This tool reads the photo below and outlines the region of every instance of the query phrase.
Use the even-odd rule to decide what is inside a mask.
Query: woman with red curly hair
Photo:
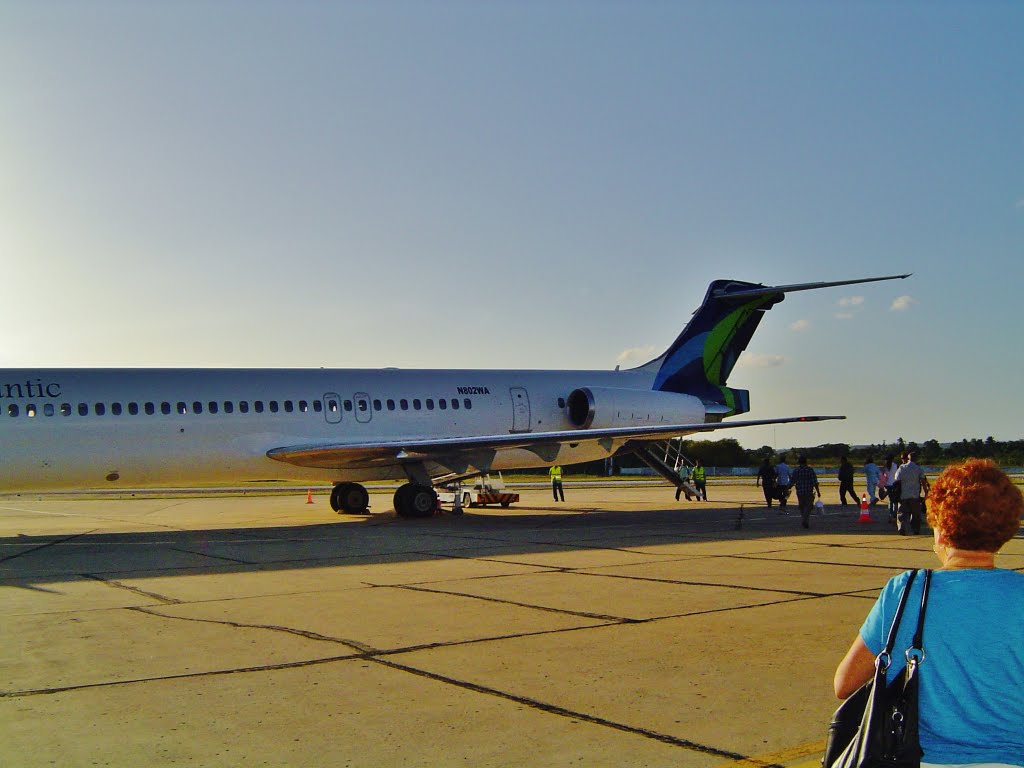
[[[1024,497],[1008,477],[990,460],[970,460],[947,468],[930,488],[927,517],[934,533],[934,549],[942,567],[932,577],[923,638],[925,654],[920,666],[919,714],[922,767],[946,765],[1024,766],[1024,574],[995,567],[995,557],[1000,548],[1019,533]],[[838,698],[846,698],[873,676],[876,656],[881,652],[901,593],[909,577],[909,571],[889,580],[861,628],[860,633],[835,673],[834,686]],[[890,682],[902,669],[900,649],[909,648],[916,625],[923,579],[918,578],[912,586],[888,673]]]

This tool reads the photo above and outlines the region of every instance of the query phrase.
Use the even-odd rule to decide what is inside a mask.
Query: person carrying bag
[[[1022,572],[996,567],[996,555],[1005,544],[1019,535],[1024,502],[1021,491],[993,461],[973,459],[947,467],[932,485],[926,512],[940,568],[931,573],[905,572],[889,580],[872,607],[834,676],[835,695],[848,700],[837,711],[824,768],[950,768],[1024,768],[1024,576]],[[905,648],[908,662],[904,670],[896,664]],[[920,601],[922,608],[915,618],[914,606]],[[924,633],[925,608],[928,627]]]
[[[830,724],[822,768],[919,768],[922,755],[918,732],[918,666],[924,658],[923,630],[932,571],[926,569],[916,631],[911,646],[905,652],[907,663],[903,670],[891,683],[887,683],[887,675],[901,619],[917,572],[911,572],[903,591],[883,651],[875,658],[875,676],[862,686],[837,709]]]

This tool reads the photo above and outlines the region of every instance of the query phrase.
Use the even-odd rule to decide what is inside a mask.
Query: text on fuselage
[[[61,396],[62,392],[61,384],[54,382],[44,383],[41,379],[29,379],[22,383],[0,383],[0,398],[56,398]]]

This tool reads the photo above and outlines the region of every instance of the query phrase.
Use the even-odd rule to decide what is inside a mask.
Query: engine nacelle
[[[582,387],[572,391],[567,399],[568,418],[573,425],[582,429],[629,426],[641,426],[665,424],[697,424],[705,422],[705,407],[700,399],[690,395],[648,390],[590,387]]]

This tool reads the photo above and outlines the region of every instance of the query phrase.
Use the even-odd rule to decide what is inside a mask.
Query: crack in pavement
[[[380,588],[394,588],[450,596],[457,596],[542,611],[604,621],[621,624],[636,623],[643,621],[629,618],[588,612],[557,608],[534,604],[519,602],[511,600],[467,593],[428,588],[420,586],[408,585],[371,585]]]

